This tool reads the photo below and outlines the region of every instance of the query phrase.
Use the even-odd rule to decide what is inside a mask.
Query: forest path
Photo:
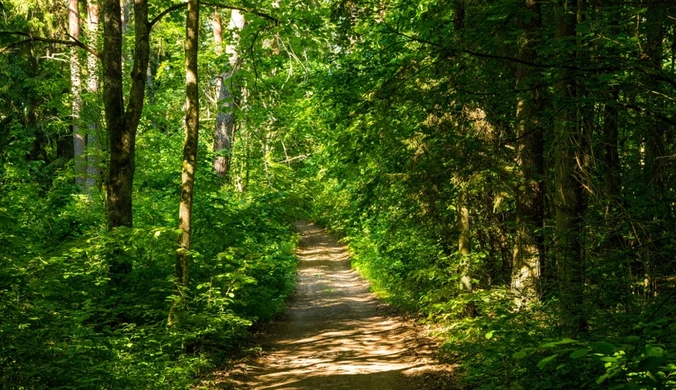
[[[287,311],[280,319],[266,327],[263,338],[264,353],[260,356],[242,363],[220,380],[238,389],[368,389],[388,390],[409,389],[455,389],[452,367],[437,363],[434,359],[435,341],[428,337],[425,329],[413,322],[391,314],[392,310],[369,291],[369,285],[351,268],[348,250],[323,229],[305,221],[296,224],[302,236],[296,253],[300,260],[296,293]]]

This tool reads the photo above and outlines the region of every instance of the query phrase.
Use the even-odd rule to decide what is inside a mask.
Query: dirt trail
[[[417,389],[454,389],[452,367],[436,363],[433,358],[434,342],[425,336],[424,329],[412,322],[390,314],[391,310],[370,292],[367,284],[351,267],[347,249],[324,230],[310,223],[300,222],[297,226],[302,235],[297,254],[300,260],[296,294],[286,314],[266,329],[264,354],[253,362],[249,361],[239,373],[228,375],[235,388],[252,389],[376,389],[380,390]]]

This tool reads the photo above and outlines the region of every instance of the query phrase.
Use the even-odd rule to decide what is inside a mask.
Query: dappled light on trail
[[[297,253],[300,260],[296,294],[286,314],[266,329],[264,354],[254,362],[248,362],[239,374],[229,375],[236,388],[271,389],[455,389],[452,367],[436,363],[434,359],[435,343],[419,325],[391,314],[391,309],[370,292],[368,285],[351,267],[348,250],[322,229],[308,223],[297,223],[302,237]]]

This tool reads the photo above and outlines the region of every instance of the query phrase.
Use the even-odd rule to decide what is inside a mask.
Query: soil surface
[[[296,293],[285,315],[265,328],[259,341],[264,347],[260,356],[247,358],[228,370],[216,374],[215,379],[220,388],[251,389],[368,389],[388,390],[411,389],[458,389],[452,366],[440,364],[434,358],[437,342],[427,335],[427,330],[413,321],[401,317],[369,291],[369,285],[351,268],[348,250],[323,229],[306,222],[298,222],[297,227],[302,236],[296,253],[300,260]]]

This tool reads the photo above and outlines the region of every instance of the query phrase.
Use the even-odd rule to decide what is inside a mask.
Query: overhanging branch
[[[200,1],[200,5],[204,5],[213,7],[218,8],[234,10],[238,10],[245,13],[252,14],[256,15],[268,20],[273,21],[277,25],[280,21],[276,18],[268,14],[254,10],[250,9],[223,4],[216,2],[204,1]],[[171,6],[166,9],[153,18],[149,23],[150,29],[162,19],[163,17],[172,12],[180,9],[187,6],[187,3],[180,3]]]
[[[149,22],[149,28],[152,29],[154,25],[160,21],[163,17],[172,12],[181,8],[186,7],[187,7],[187,3],[179,3],[181,4],[176,4],[171,6],[163,11],[155,17]]]
[[[479,52],[463,48],[458,48],[448,47],[443,44],[424,39],[416,36],[403,33],[385,23],[385,25],[391,32],[404,38],[410,41],[416,42],[434,47],[441,53],[446,53],[450,57],[462,53],[479,58],[483,58],[507,61],[516,63],[533,68],[548,69],[563,69],[585,73],[598,73],[615,72],[629,70],[635,70],[641,72],[654,79],[670,85],[676,88],[676,80],[670,77],[662,71],[655,69],[638,65],[629,64],[623,67],[614,65],[587,68],[578,66],[562,64],[552,64],[535,62],[529,61],[514,57]]]
[[[279,24],[280,20],[268,14],[261,12],[255,10],[232,6],[227,5],[215,2],[201,1],[200,4],[202,4],[218,8],[228,9],[241,11],[245,13],[253,14],[274,22],[275,24]]]
[[[0,36],[19,36],[26,37],[26,39],[11,44],[5,47],[0,49],[0,53],[7,51],[26,43],[35,42],[40,42],[79,47],[90,53],[100,59],[99,55],[96,51],[79,40],[72,37],[73,36],[68,35],[72,40],[68,40],[54,39],[36,36],[34,36],[29,33],[17,31],[0,31]]]

